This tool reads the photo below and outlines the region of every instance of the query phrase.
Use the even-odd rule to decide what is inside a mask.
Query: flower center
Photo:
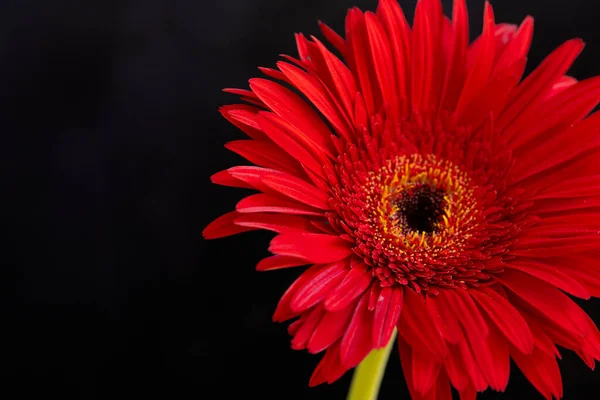
[[[336,195],[339,200],[338,213],[341,223],[341,230],[351,233],[356,241],[355,253],[371,268],[373,275],[379,279],[382,287],[397,285],[409,285],[418,291],[427,290],[435,294],[438,287],[451,287],[483,284],[490,277],[482,272],[481,260],[488,260],[495,249],[489,250],[491,234],[481,207],[488,190],[477,185],[468,172],[447,160],[437,158],[432,154],[395,155],[384,160],[378,165],[373,165],[366,171],[356,170],[341,180],[345,183],[336,188]]]
[[[398,224],[403,227],[402,231],[405,235],[413,232],[431,234],[437,230],[437,224],[440,220],[445,208],[444,191],[426,184],[421,184],[403,190],[395,203],[397,210],[390,218],[396,219]]]

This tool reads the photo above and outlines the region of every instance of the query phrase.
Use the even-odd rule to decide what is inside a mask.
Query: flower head
[[[232,167],[211,177],[215,183],[258,190],[238,203],[236,210],[217,219],[204,230],[204,237],[217,238],[257,228],[277,232],[268,249],[274,254],[258,263],[258,270],[308,266],[282,297],[274,315],[276,321],[296,320],[289,326],[293,348],[325,353],[310,381],[311,385],[334,381],[374,349],[386,346],[397,327],[400,358],[413,399],[451,399],[451,385],[467,400],[489,387],[502,392],[508,383],[510,358],[546,398],[563,396],[556,344],[576,352],[591,368],[600,357],[600,335],[594,323],[566,294],[582,298],[600,295],[600,114],[589,115],[600,99],[600,78],[577,81],[565,74],[584,46],[580,39],[565,42],[528,76],[522,80],[534,22],[527,17],[520,26],[496,24],[491,5],[485,5],[483,34],[470,44],[465,0],[455,0],[451,19],[444,17],[440,0],[419,0],[411,29],[395,0],[381,0],[375,13],[351,9],[347,15],[345,39],[321,23],[323,35],[343,58],[339,58],[318,39],[296,34],[299,58],[287,57],[275,69],[261,68],[269,79],[251,79],[250,90],[229,89],[246,103],[222,107],[222,114],[251,138],[232,142],[226,146],[256,165]]]

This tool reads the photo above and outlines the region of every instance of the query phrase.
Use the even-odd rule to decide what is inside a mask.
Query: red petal
[[[357,264],[359,265],[354,265],[341,282],[324,301],[325,308],[329,311],[336,311],[344,308],[354,300],[365,292],[373,280],[372,272],[363,264]]]
[[[522,272],[508,269],[495,277],[512,292],[532,307],[551,320],[567,329],[575,335],[581,335],[585,336],[596,334],[595,326],[590,326],[587,315],[567,296],[550,285],[541,281],[536,278]]]
[[[449,289],[440,291],[440,300],[445,299],[452,310],[456,318],[461,324],[469,340],[475,340],[478,338],[485,338],[488,333],[488,327],[479,310],[470,295],[464,289]]]
[[[456,345],[449,345],[449,353],[444,360],[444,367],[453,386],[459,391],[465,390],[470,382],[470,377],[465,365],[462,361],[463,357],[458,346]]]
[[[332,97],[328,89],[319,80],[296,67],[280,61],[277,65],[282,72],[297,89],[302,92],[333,126],[340,136],[347,138],[351,137],[353,130],[350,123],[340,111],[339,107],[336,102]]]
[[[436,392],[435,393],[435,400],[452,400],[452,393],[449,380],[443,368],[440,372],[435,385]]]
[[[341,260],[349,256],[352,252],[350,243],[337,236],[322,234],[295,232],[283,232],[272,240],[269,249],[272,253],[302,258],[312,263],[328,263]]]
[[[310,280],[305,281],[302,287],[298,288],[290,303],[291,309],[295,312],[301,312],[310,308],[323,300],[343,279],[349,269],[349,264],[347,260],[321,266],[319,272],[313,276]]]
[[[373,64],[370,52],[364,14],[357,7],[349,10],[346,19],[346,25],[347,57],[350,68],[356,76],[356,80],[359,84],[361,92],[364,98],[367,111],[371,115],[375,114],[380,103],[381,96],[375,71],[373,69]]]
[[[239,166],[228,169],[229,173],[235,178],[247,183],[257,189],[275,194],[281,194],[289,198],[313,207],[325,210],[330,209],[329,204],[329,197],[310,184],[303,180],[287,173],[275,170],[265,168],[248,166]]]
[[[306,261],[304,260],[292,257],[275,255],[263,259],[257,264],[256,269],[258,271],[267,271],[300,266],[306,265]]]
[[[413,349],[412,356],[412,378],[414,390],[424,396],[433,386],[438,376],[441,366],[441,362],[428,354],[429,353],[421,353]]]
[[[533,350],[534,339],[531,331],[525,320],[519,312],[501,295],[492,289],[482,288],[484,289],[471,291],[472,296],[509,341],[522,352],[528,354]]]
[[[295,334],[291,342],[292,349],[296,350],[300,350],[306,348],[308,341],[312,335],[315,329],[318,325],[324,313],[323,307],[317,307],[310,311],[300,327]]]
[[[592,152],[600,147],[600,123],[600,113],[595,113],[576,125],[542,141],[536,141],[535,153],[537,157],[522,157],[510,172],[516,182],[521,182],[540,173],[544,173],[546,178],[552,178],[552,182],[559,182],[565,179],[572,179],[574,173],[567,168],[560,170],[565,176],[555,174],[549,175],[548,170],[570,163],[578,159],[582,159],[585,154],[591,154],[594,164],[598,156]],[[575,164],[574,171],[579,175],[583,170]]]
[[[563,396],[562,382],[559,369],[555,357],[549,355],[535,348],[531,355],[525,355],[514,349],[511,350],[511,355],[516,364],[526,377],[540,393],[548,399],[552,399],[553,396],[559,399]]]
[[[486,389],[488,385],[473,354],[472,350],[467,340],[462,340],[458,346],[459,352],[461,356],[463,367],[471,378],[471,383],[477,391],[482,391]]]
[[[321,176],[323,174],[322,169],[324,164],[318,154],[318,150],[306,145],[294,133],[289,131],[286,127],[285,122],[281,117],[271,113],[261,112],[256,118],[257,123],[267,136],[287,153],[292,156],[305,167],[310,169],[313,172]]]
[[[510,359],[508,351],[507,341],[494,325],[489,326],[488,335],[484,340],[474,340],[469,342],[473,354],[479,366],[480,371],[493,390],[500,391],[504,391],[508,383],[510,372]]]
[[[340,356],[342,363],[347,369],[355,366],[372,350],[371,332],[371,328],[373,313],[368,310],[368,296],[362,296],[357,305],[354,313],[346,331],[341,341]]]
[[[250,138],[258,140],[268,140],[268,138],[261,130],[255,120],[255,118],[260,109],[256,107],[243,104],[232,105],[222,106],[219,110],[224,117],[231,123],[250,137]]]
[[[379,84],[381,88],[383,100],[391,116],[396,116],[399,109],[399,101],[397,89],[396,76],[390,44],[383,26],[375,14],[368,12],[365,15],[366,29],[368,36],[374,67]]]
[[[449,342],[453,344],[457,344],[463,339],[463,335],[461,327],[458,321],[451,310],[451,306],[446,299],[435,296],[430,296],[427,301],[427,306],[430,314],[435,322],[438,329],[444,338]]]
[[[329,195],[321,191],[305,181],[285,173],[278,173],[271,171],[262,175],[262,180],[265,185],[274,190],[292,199],[316,208],[324,210],[330,210],[329,201]]]
[[[522,115],[518,124],[514,124],[504,133],[510,139],[510,146],[515,149],[535,139],[553,129],[565,129],[569,128],[582,119],[600,102],[600,77],[594,77],[580,82],[567,88],[547,101],[541,103],[536,107],[529,107]]]
[[[301,176],[302,171],[297,161],[288,155],[272,142],[252,140],[237,140],[228,143],[224,146],[228,149],[240,155],[249,161],[259,166],[284,171],[297,176]]]
[[[400,105],[405,114],[409,108],[409,98],[411,59],[411,31],[401,8],[395,0],[380,0],[376,13],[382,22],[384,26],[389,39],[394,61],[394,70],[397,75],[397,85],[398,97],[403,100]]]
[[[318,265],[314,265],[302,273],[299,278],[294,281],[282,296],[273,315],[273,322],[282,322],[299,315],[299,314],[292,311],[290,304],[293,297],[297,290],[300,288],[316,274],[319,272],[322,266]]]
[[[440,105],[443,109],[454,110],[463,87],[466,73],[466,59],[467,49],[469,42],[469,29],[468,18],[465,0],[455,0],[453,3],[452,40],[448,58],[448,65],[446,69],[445,77],[442,94],[440,98]]]
[[[497,61],[494,67],[494,75],[511,65],[517,61],[526,57],[529,50],[533,34],[533,24],[534,20],[531,16],[526,17],[513,37],[507,44],[501,55],[497,59]]]
[[[254,230],[257,228],[236,225],[234,222],[240,215],[237,211],[232,211],[219,217],[213,221],[203,230],[202,234],[205,239],[213,239],[220,238],[248,231]]]
[[[412,41],[412,77],[411,94],[413,107],[417,110],[427,110],[432,108],[433,100],[439,98],[440,85],[442,82],[443,72],[439,73],[440,67],[441,43],[440,36],[442,27],[443,11],[439,0],[424,0],[417,3],[414,19]]]
[[[315,386],[325,382],[331,383],[341,377],[346,372],[348,368],[343,366],[340,360],[340,341],[339,341],[328,349],[321,361],[318,365],[310,379],[309,386]]]
[[[478,52],[474,64],[467,74],[466,80],[455,111],[458,120],[470,102],[480,91],[486,87],[492,71],[495,56],[494,27],[494,15],[493,10],[490,4],[486,1],[485,7],[483,32],[479,40]]]
[[[314,143],[319,150],[325,154],[332,155],[334,151],[331,140],[331,133],[328,127],[319,117],[308,104],[295,94],[284,87],[272,81],[258,78],[250,79],[250,86],[254,92],[268,107],[294,127],[298,137],[303,139],[307,143]]]
[[[402,369],[405,377],[405,380],[412,399],[418,399],[419,395],[414,389],[413,380],[413,374],[412,359],[413,347],[403,340],[401,336],[398,336],[398,347]]]
[[[506,267],[519,270],[544,281],[574,296],[586,299],[590,299],[590,294],[586,288],[576,280],[571,277],[568,272],[564,272],[550,265],[534,261],[518,261],[516,260],[510,263],[507,263]]]
[[[236,206],[236,210],[242,213],[277,213],[301,215],[316,216],[323,217],[323,212],[314,209],[292,201],[288,201],[272,196],[264,194],[255,194],[242,199]]]
[[[507,107],[502,113],[497,122],[497,127],[502,131],[516,120],[522,112],[529,109],[529,105],[535,100],[541,98],[546,91],[550,89],[553,83],[566,73],[566,72],[583,48],[583,42],[577,38],[566,42],[549,55],[535,71],[527,77],[517,89],[514,95],[507,102]]]
[[[308,349],[310,353],[317,353],[322,351],[330,346],[342,336],[346,330],[358,302],[357,300],[345,308],[335,312],[326,311],[319,324],[315,330],[308,344]]]
[[[352,120],[353,108],[353,102],[357,91],[356,84],[352,75],[352,73],[345,64],[329,51],[320,41],[315,38],[313,39],[323,58],[330,76],[333,87],[329,90],[335,90],[338,99],[344,107],[345,114],[347,115],[349,120]]]
[[[344,55],[346,51],[346,46],[343,38],[327,25],[319,21],[319,26],[323,34],[329,43],[339,52]]]
[[[403,300],[403,286],[398,286],[393,288],[389,287],[382,288],[378,297],[375,308],[373,324],[373,347],[382,347],[386,346],[390,339],[394,329],[397,324],[402,310]]]
[[[223,170],[212,175],[210,179],[212,183],[220,185],[241,188],[253,189],[253,186],[236,178],[231,175],[229,170]]]
[[[477,391],[473,386],[469,386],[464,390],[459,393],[460,399],[461,400],[476,400],[477,392]]]
[[[429,351],[431,355],[441,360],[447,354],[447,348],[445,342],[438,331],[432,318],[429,314],[422,296],[414,292],[414,290],[409,289],[404,291],[404,304],[398,327],[398,332],[412,347],[420,349],[420,351]]]
[[[314,230],[314,226],[309,219],[301,216],[272,214],[253,213],[251,214],[239,214],[239,217],[235,219],[235,223],[238,225],[251,228],[263,229],[273,231],[279,233],[291,230],[298,231],[310,231]]]

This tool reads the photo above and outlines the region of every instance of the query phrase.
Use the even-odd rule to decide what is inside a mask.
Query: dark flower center
[[[431,235],[436,229],[436,225],[440,220],[443,214],[445,202],[443,190],[425,184],[405,189],[396,201],[397,210],[395,216],[399,224],[405,227],[406,233],[415,232],[424,232]]]

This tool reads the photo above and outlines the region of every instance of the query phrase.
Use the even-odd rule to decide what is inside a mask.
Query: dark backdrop
[[[239,190],[210,185],[209,175],[241,161],[222,147],[225,142],[243,137],[218,114],[217,107],[237,99],[220,91],[224,87],[245,87],[247,79],[258,74],[257,66],[273,66],[281,52],[295,54],[293,32],[318,33],[316,22],[319,18],[341,30],[346,9],[353,5],[374,10],[376,0],[268,0],[2,1],[0,13],[0,110],[3,216],[5,233],[1,282],[3,295],[0,390],[22,399],[41,394],[80,399],[137,398],[160,395],[173,400],[191,398],[344,399],[351,373],[333,385],[309,389],[306,384],[319,357],[291,350],[285,326],[270,322],[279,297],[298,272],[255,273],[254,264],[266,254],[269,233],[252,233],[207,243],[200,236],[205,224],[233,207],[243,193]],[[497,21],[520,22],[528,13],[536,17],[536,29],[529,69],[561,42],[572,37],[583,37],[589,45],[571,72],[580,79],[599,73],[600,34],[598,5],[591,0],[549,1],[499,1],[495,1]],[[600,378],[569,352],[565,352],[562,366],[566,399],[592,399],[600,388]],[[398,359],[393,353],[380,399],[408,398]],[[507,394],[486,393],[482,399],[541,398],[514,368]],[[483,0],[469,1],[473,33],[480,32]],[[585,303],[584,308],[600,322],[599,301]],[[412,15],[415,0],[401,0],[407,14]]]

